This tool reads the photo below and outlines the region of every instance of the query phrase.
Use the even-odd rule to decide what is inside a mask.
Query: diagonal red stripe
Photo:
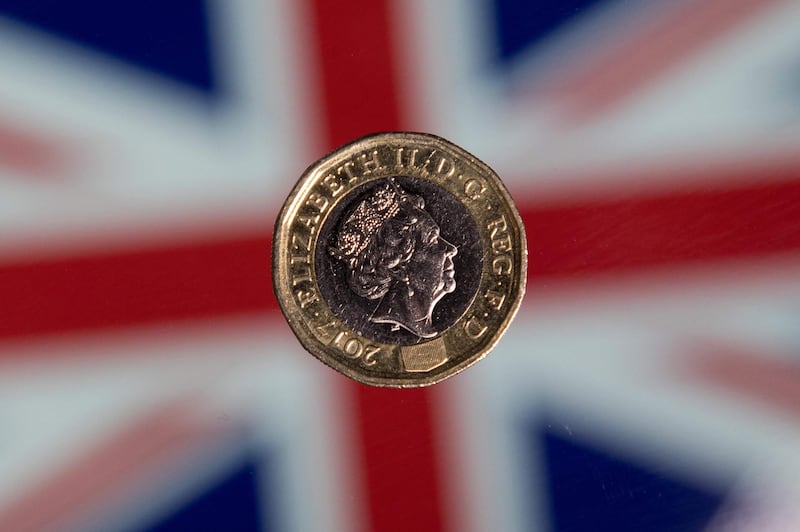
[[[66,159],[64,150],[54,142],[40,137],[31,132],[22,130],[8,124],[0,123],[0,166],[4,166],[33,175],[39,176],[47,174],[54,174],[63,169]]]
[[[369,529],[382,532],[411,530],[436,532],[445,530],[442,489],[431,409],[432,396],[429,390],[400,391],[372,388],[352,383],[348,390],[356,411],[355,423],[361,446],[355,460],[361,465]],[[330,149],[367,133],[383,130],[402,129],[396,86],[396,63],[392,48],[389,0],[360,0],[345,2],[314,0],[313,6],[327,122],[327,141]]]
[[[190,421],[193,405],[188,401],[178,400],[164,404],[79,457],[80,458],[30,490],[21,494],[0,513],[0,530],[49,530],[62,529],[69,520],[100,507],[110,494],[117,493],[120,485],[130,483],[143,471],[152,470],[192,443],[222,433],[225,427],[217,424],[203,425]]]
[[[800,364],[795,360],[779,359],[757,352],[750,352],[736,347],[712,345],[698,348],[686,360],[681,370],[691,378],[729,393],[775,409],[800,422]]]
[[[726,34],[751,17],[776,4],[776,0],[702,0],[677,7],[669,14],[659,19],[613,49],[590,68],[555,88],[553,92],[564,99],[573,117],[582,117],[604,111],[671,69],[694,52]]]

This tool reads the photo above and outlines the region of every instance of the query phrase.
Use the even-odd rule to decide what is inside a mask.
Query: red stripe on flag
[[[45,334],[114,328],[127,326],[243,313],[260,312],[277,307],[271,292],[270,248],[271,240],[267,233],[251,235],[235,235],[227,240],[196,243],[130,251],[0,265],[0,338],[28,337]]]
[[[450,530],[444,521],[445,512],[441,471],[443,462],[440,458],[433,413],[436,396],[434,389],[398,390],[375,388],[354,384],[349,386],[357,414],[356,422],[360,441],[360,459],[365,486],[364,497],[368,506],[371,530],[383,532],[398,532],[410,530],[427,532]]]
[[[620,273],[657,267],[739,258],[755,257],[800,250],[800,165],[742,169],[727,172],[728,177],[735,182],[745,175],[758,176],[769,183],[725,188],[688,189],[656,195],[641,195],[624,198],[540,206],[524,206],[522,213],[529,237],[529,276],[532,281],[557,277],[565,278],[603,273]]]
[[[46,140],[30,132],[6,124],[0,123],[0,165],[32,175],[54,174],[61,170],[65,162],[64,152],[54,142]]]
[[[189,421],[197,405],[193,402],[180,400],[163,405],[114,435],[98,446],[88,450],[77,460],[29,491],[21,494],[0,513],[0,530],[49,530],[66,529],[76,525],[75,520],[101,508],[147,471],[153,471],[167,463],[171,458],[197,442],[223,433],[226,428],[216,423],[204,425]]]
[[[739,348],[711,346],[692,350],[691,355],[686,357],[681,372],[704,384],[713,386],[727,392],[773,408],[800,422],[800,364],[795,360],[780,359],[755,352],[749,352]]]
[[[437,456],[429,390],[399,391],[351,385],[348,391],[357,411],[356,424],[361,446],[355,462],[362,464],[364,497],[368,506],[368,523],[371,530],[382,532],[408,530],[435,532],[445,530],[442,485],[439,472],[441,461]],[[314,0],[314,8],[327,122],[327,140],[330,149],[371,132],[402,129],[396,88],[396,61],[393,50],[389,0],[362,0],[347,2]]]
[[[395,63],[392,50],[389,0],[359,0],[339,2],[324,0],[313,0],[314,26],[318,49],[323,93],[322,109],[327,120],[323,120],[328,147],[332,149],[366,134],[379,131],[397,130],[401,127],[396,90]]]
[[[618,45],[589,68],[562,84],[558,85],[551,90],[558,99],[563,98],[573,117],[583,117],[605,110],[666,72],[695,51],[721,37],[749,18],[775,5],[777,0],[700,0],[684,5],[675,6],[672,13],[658,19]]]
[[[656,195],[639,195],[615,199],[541,205],[520,205],[529,240],[529,297],[536,297],[535,281],[578,279],[597,274],[619,274],[681,264],[705,263],[718,260],[768,257],[783,253],[800,251],[800,165],[742,170],[765,179],[785,179],[767,184],[693,189]],[[207,317],[273,312],[277,307],[271,291],[270,234],[254,232],[212,241],[164,245],[130,251],[87,254],[81,256],[0,264],[0,340],[77,331],[89,331]],[[729,173],[734,181],[742,176]]]

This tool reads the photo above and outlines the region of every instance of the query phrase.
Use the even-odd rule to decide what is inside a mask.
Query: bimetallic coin
[[[291,192],[278,217],[273,244],[273,286],[283,312],[302,345],[325,364],[362,383],[379,386],[408,387],[431,385],[464,369],[486,355],[498,341],[518,309],[525,291],[527,254],[524,226],[503,184],[489,167],[453,143],[432,135],[413,133],[384,133],[365,137],[334,151],[309,167]]]

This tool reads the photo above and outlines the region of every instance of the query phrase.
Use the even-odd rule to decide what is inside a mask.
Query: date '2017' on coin
[[[414,133],[384,133],[368,136],[337,149],[308,168],[290,194],[278,216],[273,244],[273,286],[282,311],[303,346],[324,363],[359,382],[375,386],[412,387],[434,384],[474,364],[494,347],[516,313],[525,292],[527,253],[524,225],[504,185],[489,167],[459,147],[436,136]]]

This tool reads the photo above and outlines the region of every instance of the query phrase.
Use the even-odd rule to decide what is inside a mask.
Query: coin
[[[310,166],[291,191],[277,219],[273,243],[273,287],[284,315],[302,345],[323,363],[362,383],[376,386],[413,387],[434,384],[464,369],[485,356],[495,346],[519,308],[526,287],[527,249],[524,225],[503,183],[488,166],[455,144],[433,135],[416,133],[381,133],[362,138],[335,150]]]

